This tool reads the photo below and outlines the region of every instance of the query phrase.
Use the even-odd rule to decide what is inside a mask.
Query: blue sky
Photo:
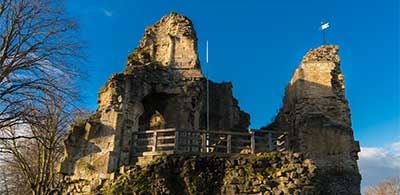
[[[88,60],[80,66],[89,74],[80,86],[83,92],[83,103],[92,110],[96,109],[97,92],[111,74],[123,71],[128,53],[136,47],[146,27],[172,11],[176,11],[189,17],[194,22],[199,40],[199,51],[203,69],[207,68],[211,79],[215,81],[232,81],[235,95],[243,109],[251,114],[251,126],[256,128],[269,123],[280,107],[285,87],[302,57],[308,50],[321,45],[321,33],[318,28],[321,21],[330,21],[331,27],[328,32],[328,43],[339,44],[343,71],[345,76],[346,92],[350,105],[355,136],[364,148],[372,147],[387,148],[400,140],[400,97],[399,22],[399,0],[364,0],[360,1],[342,0],[329,1],[311,0],[298,1],[294,0],[272,1],[253,0],[245,1],[219,1],[203,0],[199,1],[165,0],[142,1],[136,0],[69,0],[67,7],[69,14],[79,20],[81,38],[85,41]],[[210,55],[210,63],[208,67],[204,66],[205,42],[209,39]]]

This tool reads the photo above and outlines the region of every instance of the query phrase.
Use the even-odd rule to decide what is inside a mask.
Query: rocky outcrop
[[[351,127],[350,111],[348,103],[345,97],[345,93],[344,78],[340,66],[340,61],[338,53],[338,46],[332,45],[324,45],[316,49],[309,51],[304,57],[300,65],[296,70],[288,86],[286,87],[283,105],[273,123],[264,128],[269,129],[284,130],[289,132],[290,146],[293,151],[304,153],[306,156],[314,161],[317,167],[317,174],[323,182],[319,189],[325,194],[360,194],[360,176],[357,163],[359,148],[358,142],[354,140],[353,131]]]
[[[147,166],[142,168],[140,167],[125,168],[121,171],[121,175],[108,183],[103,185],[99,192],[103,194],[183,194],[191,195],[200,194],[214,195],[212,194],[227,194],[231,195],[248,194],[316,194],[314,175],[315,167],[312,161],[303,158],[302,154],[286,152],[284,153],[260,153],[256,155],[216,156],[183,155],[175,156],[164,156],[157,159]]]
[[[97,184],[111,178],[114,173],[121,167],[135,164],[133,133],[158,128],[172,128],[192,130],[206,129],[206,80],[201,71],[197,51],[197,40],[195,31],[189,19],[176,13],[172,13],[155,24],[147,28],[138,48],[133,53],[129,55],[125,72],[112,75],[103,88],[99,91],[98,108],[95,114],[88,119],[73,125],[70,133],[65,143],[65,157],[61,165],[61,172],[76,181],[84,181],[93,184]],[[232,96],[232,85],[228,83],[218,83],[210,82],[210,112],[212,116],[210,126],[217,130],[233,130],[246,132],[249,124],[249,115],[239,109],[237,100]]]

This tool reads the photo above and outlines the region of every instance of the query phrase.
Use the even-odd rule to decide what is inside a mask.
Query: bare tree
[[[76,96],[72,82],[77,70],[73,67],[76,57],[80,57],[80,45],[76,38],[76,23],[65,15],[61,1],[53,0],[0,0],[0,131],[18,125],[26,123],[26,119],[32,117],[34,108],[36,104],[42,104],[47,97],[67,99]],[[24,136],[18,135],[14,138],[25,138]],[[9,137],[1,139],[10,139],[12,138]]]
[[[365,193],[365,195],[399,195],[400,193],[400,178],[398,177],[394,177],[396,178],[393,178],[383,181],[376,185],[368,188]]]
[[[27,184],[27,188],[35,194],[53,194],[60,191],[63,186],[62,176],[57,171],[57,166],[63,154],[63,148],[62,143],[68,127],[74,120],[73,115],[62,101],[56,100],[49,98],[42,106],[38,106],[33,112],[32,117],[27,119],[28,121],[27,125],[19,126],[13,126],[2,133],[9,137],[15,137],[23,131],[24,135],[33,139],[9,139],[0,141],[0,146],[6,155],[2,159],[4,166],[13,171],[12,173],[20,177],[19,185]],[[11,182],[11,186],[15,185]]]
[[[77,24],[72,19],[67,17],[62,5],[62,0],[0,0],[0,159],[0,183],[6,184],[0,187],[0,194],[27,194],[30,190],[35,194],[50,194],[55,192],[62,184],[56,170],[56,165],[62,154],[61,140],[67,131],[67,125],[72,119],[71,115],[72,105],[77,95],[74,82],[78,73],[74,65],[80,58],[81,45],[76,35]]]
[[[5,195],[12,195],[16,194],[17,195],[24,194],[28,194],[32,191],[29,189],[29,185],[24,185],[26,184],[22,183],[23,180],[16,170],[6,164],[2,163],[0,167],[0,194]]]
[[[4,166],[0,166],[0,194],[10,195],[11,194],[10,189],[11,186],[9,186],[9,175],[6,170],[5,166],[3,165]]]

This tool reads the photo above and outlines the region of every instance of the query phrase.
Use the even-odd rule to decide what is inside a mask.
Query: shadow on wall
[[[233,96],[232,89],[233,87],[231,82],[216,83],[212,81],[209,81],[209,111],[210,129],[214,131],[232,131],[247,132],[250,124],[250,115],[244,111],[240,109],[237,99]],[[204,104],[202,108],[200,119],[200,128],[206,131],[207,127],[207,107],[206,100],[204,100]]]
[[[360,188],[360,176],[357,164],[359,148],[358,142],[354,140],[353,132],[351,127],[350,112],[347,101],[344,96],[344,90],[339,83],[332,81],[331,86],[321,84],[301,79],[300,78],[286,88],[282,107],[276,117],[273,123],[262,129],[267,129],[288,131],[290,139],[290,148],[294,151],[301,152],[305,154],[315,162],[323,184],[321,186],[323,192],[335,192],[341,194],[359,194]]]
[[[62,174],[69,175],[73,175],[75,171],[77,165],[76,164],[78,160],[88,162],[81,162],[86,166],[94,166],[92,161],[97,159],[93,159],[92,156],[95,154],[101,153],[104,149],[113,147],[111,145],[114,133],[112,128],[103,124],[91,122],[86,122],[86,123],[75,125],[72,128],[71,132],[68,136],[64,143],[64,158],[62,161],[60,171]]]
[[[332,82],[333,87],[299,79],[292,84],[286,87],[285,94],[282,107],[275,118],[275,121],[262,129],[267,129],[288,131],[290,136],[290,145],[293,150],[298,151],[306,151],[320,155],[328,155],[343,154],[354,157],[354,138],[353,132],[351,127],[350,112],[347,101],[344,96],[341,87],[340,89]]]

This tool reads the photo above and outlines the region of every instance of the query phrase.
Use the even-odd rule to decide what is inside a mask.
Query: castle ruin
[[[165,154],[221,152],[235,154],[240,153],[253,154],[259,152],[288,150],[300,153],[314,162],[317,169],[316,176],[321,183],[314,185],[325,194],[360,194],[360,176],[357,165],[358,142],[354,141],[349,108],[344,92],[343,76],[341,72],[337,45],[324,45],[307,53],[286,89],[283,106],[273,122],[260,130],[248,133],[249,121],[249,114],[241,110],[232,94],[232,83],[209,83],[209,132],[207,132],[207,98],[206,93],[207,81],[201,70],[197,50],[197,38],[192,22],[187,18],[176,13],[172,13],[151,26],[147,27],[138,47],[129,55],[124,73],[113,74],[99,93],[98,108],[95,113],[86,120],[75,123],[65,143],[65,157],[61,165],[61,172],[72,180],[89,181],[90,186],[102,185],[105,181],[115,178],[123,167],[139,164],[143,166],[143,156],[153,156]]]

